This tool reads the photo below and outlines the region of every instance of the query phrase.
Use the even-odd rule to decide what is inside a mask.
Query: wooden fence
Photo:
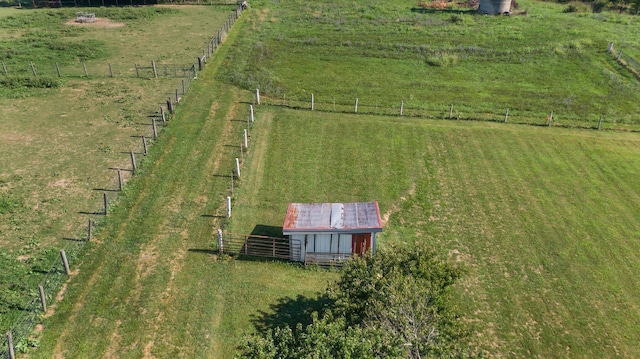
[[[269,258],[280,259],[292,261],[299,260],[301,257],[302,243],[298,240],[294,240],[287,238],[272,237],[256,235],[230,234],[224,234],[219,236],[218,243],[218,249],[221,253],[225,253],[245,256]]]

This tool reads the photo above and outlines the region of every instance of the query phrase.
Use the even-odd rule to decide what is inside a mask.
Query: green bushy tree
[[[465,344],[470,331],[460,323],[458,314],[452,305],[448,289],[463,273],[461,268],[439,258],[433,250],[424,245],[403,245],[390,247],[378,253],[349,261],[343,270],[340,279],[328,289],[328,296],[333,303],[325,313],[313,313],[311,323],[305,327],[300,323],[293,329],[289,327],[274,328],[263,335],[255,335],[248,338],[241,348],[240,358],[257,359],[280,358],[411,358],[434,357],[465,357],[470,354]]]

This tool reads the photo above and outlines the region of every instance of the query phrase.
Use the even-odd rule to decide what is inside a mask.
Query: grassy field
[[[451,259],[465,263],[471,271],[457,290],[465,318],[477,324],[477,344],[492,356],[537,357],[584,357],[637,356],[640,286],[627,280],[640,274],[640,265],[634,255],[639,251],[637,218],[640,211],[638,174],[640,139],[634,134],[563,130],[512,125],[401,119],[397,118],[323,114],[268,108],[262,119],[251,163],[251,170],[242,186],[232,223],[233,231],[244,233],[252,230],[252,225],[280,226],[289,201],[341,201],[378,200],[386,222],[381,245],[395,241],[427,241]]]
[[[231,357],[244,334],[303,319],[309,303],[337,273],[281,263],[243,261],[215,256],[213,234],[218,226],[237,233],[280,227],[289,201],[379,201],[385,224],[381,245],[397,241],[427,241],[449,259],[462,262],[470,271],[455,290],[464,319],[477,327],[472,341],[490,357],[639,357],[640,287],[627,279],[639,276],[637,218],[640,213],[640,184],[638,180],[640,138],[633,132],[581,130],[489,122],[443,121],[452,102],[463,118],[468,114],[500,113],[508,106],[516,122],[541,124],[551,108],[560,124],[581,125],[606,114],[606,129],[639,130],[637,81],[604,51],[610,40],[631,53],[639,47],[633,32],[637,18],[614,14],[562,14],[562,5],[524,1],[520,6],[527,16],[497,17],[477,16],[465,9],[412,12],[413,2],[255,2],[234,29],[212,64],[202,73],[140,171],[102,225],[76,274],[65,288],[64,299],[49,312],[37,337],[41,345],[29,357]],[[355,97],[372,107],[395,106],[403,99],[408,107],[424,111],[422,118],[302,111],[279,106],[284,101],[307,100],[312,91],[320,102],[350,105]],[[229,194],[230,176],[255,87],[260,87],[271,105],[259,107],[241,180],[235,194],[233,219],[224,221],[223,198]]]
[[[292,111],[270,108],[265,142],[257,147],[251,173],[243,184],[232,226],[234,232],[249,232],[255,224],[280,227],[288,201],[329,201],[378,200],[389,221],[381,241],[427,240],[450,258],[468,263],[471,273],[459,288],[460,304],[469,320],[478,324],[477,344],[491,356],[540,357],[581,357],[638,356],[638,286],[625,279],[637,276],[640,266],[634,256],[638,249],[638,135],[564,130],[487,123],[431,121]],[[272,104],[308,108],[311,92],[329,113],[334,100],[340,112],[353,111],[353,98],[363,104],[396,107],[402,98],[407,106],[423,110],[426,118],[446,118],[451,102],[471,117],[509,107],[512,121],[542,125],[551,108],[557,121],[568,126],[592,127],[599,114],[605,114],[610,129],[638,130],[638,82],[604,51],[609,41],[632,53],[639,47],[631,32],[639,18],[613,14],[562,13],[563,5],[523,1],[520,8],[527,16],[497,17],[478,16],[464,9],[417,13],[410,10],[412,3],[392,2],[359,3],[275,1],[251,18],[256,29],[239,43],[223,78],[241,86],[263,88]]]
[[[134,150],[141,161],[143,149],[140,135],[152,139],[150,115],[156,114],[168,95],[181,84],[179,79],[138,79],[130,77],[135,63],[150,65],[151,59],[163,63],[192,63],[205,47],[207,42],[228,17],[231,7],[190,7],[177,8],[95,9],[100,17],[109,18],[115,27],[66,25],[66,21],[74,18],[76,9],[32,10],[0,9],[0,55],[11,77],[23,71],[30,77],[29,61],[33,61],[40,77],[56,76],[54,62],[58,62],[63,74],[60,88],[43,89],[9,88],[0,85],[0,207],[0,328],[6,331],[32,295],[43,274],[58,257],[57,250],[71,239],[80,239],[86,230],[87,216],[78,212],[100,212],[102,189],[108,192],[110,200],[115,199],[117,184],[115,168],[130,168],[129,151]],[[72,71],[82,72],[81,61],[85,61],[91,77],[87,79],[74,75]],[[112,63],[116,77],[108,78],[108,63]],[[89,58],[68,49],[86,50]],[[124,171],[125,181],[130,174]]]
[[[317,102],[331,109],[332,103],[347,104],[351,111],[357,97],[361,107],[388,106],[396,114],[401,101],[416,114],[433,118],[448,116],[450,104],[455,104],[455,117],[503,119],[506,108],[510,110],[511,121],[543,124],[552,110],[556,123],[568,125],[595,124],[602,114],[608,126],[638,128],[639,85],[633,76],[616,63],[613,55],[606,52],[609,42],[615,42],[615,49],[634,55],[640,47],[634,32],[640,18],[614,14],[562,13],[563,4],[523,1],[513,17],[493,17],[474,14],[473,9],[463,8],[422,12],[414,11],[412,1],[351,2],[333,1],[296,1],[278,2],[262,1],[266,8],[253,17],[255,29],[238,44],[224,79],[247,88],[259,88],[269,95],[282,99],[304,101],[306,108],[312,92]]]

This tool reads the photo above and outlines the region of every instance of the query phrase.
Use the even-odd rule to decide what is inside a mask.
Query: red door
[[[360,234],[352,234],[352,254],[361,256],[368,251],[371,247],[371,233],[364,233]]]

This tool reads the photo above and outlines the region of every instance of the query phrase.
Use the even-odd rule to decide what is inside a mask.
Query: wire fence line
[[[586,129],[600,129],[630,131],[640,131],[640,117],[633,118],[617,119],[611,115],[598,115],[582,116],[574,114],[568,114],[558,111],[541,109],[537,111],[529,110],[520,110],[516,108],[505,108],[493,110],[481,110],[463,103],[452,104],[430,103],[413,100],[407,101],[400,99],[393,101],[387,99],[379,100],[355,97],[350,101],[343,98],[321,97],[311,93],[306,97],[281,95],[262,95],[262,105],[326,112],[419,118],[430,119],[478,121],[495,122],[504,122],[538,126],[547,126]]]
[[[167,63],[157,63],[153,60],[148,63],[135,63],[131,64],[77,63],[69,65],[62,65],[55,63],[47,63],[11,64],[1,63],[0,74],[4,76],[65,78],[74,79],[117,78],[180,78],[193,76],[196,69],[197,58],[194,58],[194,62],[181,64]]]
[[[91,239],[93,230],[108,213],[108,205],[117,199],[118,191],[104,191],[102,202],[91,211],[82,213],[91,216],[86,225],[79,226],[72,238],[66,238],[60,252],[61,256],[51,261],[40,283],[42,290],[42,297],[39,292],[40,288],[33,288],[34,295],[31,300],[23,305],[21,313],[10,328],[0,336],[0,359],[13,359],[16,353],[28,352],[29,348],[37,346],[36,340],[31,336],[36,325],[41,323],[45,312],[44,307],[56,302],[58,294],[69,276],[66,270],[79,264],[84,247]],[[232,13],[222,27],[208,42],[202,56],[198,57],[198,61],[189,65],[177,65],[173,67],[162,64],[155,64],[155,69],[151,69],[158,77],[163,76],[180,78],[180,82],[168,93],[166,109],[161,106],[159,111],[151,110],[152,116],[152,127],[153,133],[146,136],[135,136],[142,137],[143,150],[146,154],[147,146],[146,138],[154,138],[158,136],[158,128],[162,128],[170,118],[174,110],[193,82],[197,77],[197,72],[202,70],[206,64],[207,60],[213,53],[231,27],[239,17],[243,9],[239,5]],[[111,180],[111,185],[121,190],[123,183],[123,177],[118,169],[118,177]],[[123,171],[129,171],[133,177],[137,165],[134,151],[130,151],[132,168]],[[138,68],[139,76],[141,71],[149,71],[148,68]],[[66,268],[63,259],[69,264]],[[143,76],[148,76],[149,72],[145,72]],[[82,69],[83,73],[88,70]]]
[[[74,7],[91,7],[100,6],[104,7],[117,6],[142,6],[160,4],[183,5],[237,5],[239,2],[235,0],[12,0],[14,1],[9,0],[6,4],[17,5],[20,7],[45,8]]]

